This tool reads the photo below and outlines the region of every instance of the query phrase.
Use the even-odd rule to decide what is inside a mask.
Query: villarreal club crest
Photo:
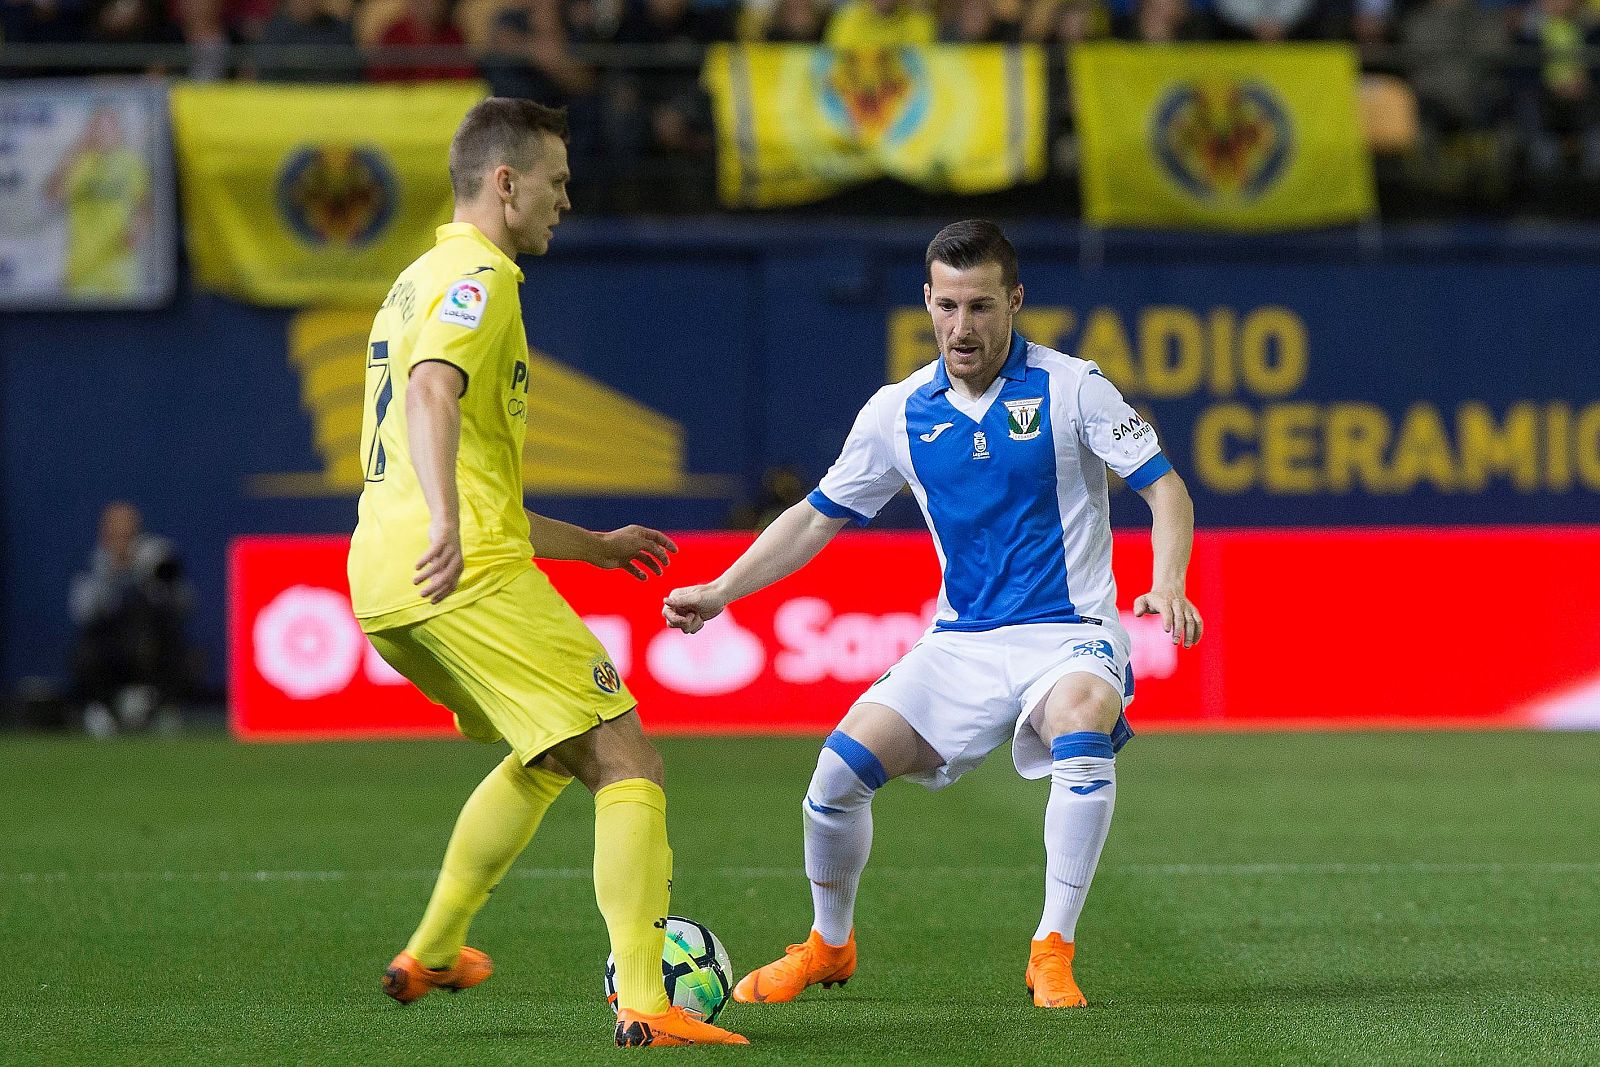
[[[1256,200],[1268,192],[1283,174],[1293,147],[1291,128],[1285,108],[1267,85],[1223,79],[1182,83],[1169,90],[1158,102],[1151,131],[1156,156],[1168,177],[1201,201]]]

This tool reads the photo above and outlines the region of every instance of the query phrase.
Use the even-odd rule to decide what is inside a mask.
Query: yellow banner
[[[1076,118],[1081,140],[1084,217],[1101,226],[1167,226],[1262,231],[1347,223],[1372,215],[1376,209],[1371,159],[1360,126],[1357,102],[1358,65],[1354,51],[1345,45],[1236,45],[1166,46],[1095,44],[1073,48],[1069,60]]]
[[[714,45],[708,52],[702,79],[712,97],[718,133],[718,185],[722,200],[730,206],[773,207],[816,201],[855,183],[890,176],[935,192],[987,193],[1043,177],[1046,167],[1046,81],[1044,52],[1035,46],[936,47],[877,50],[839,50],[783,45]]]
[[[233,84],[176,86],[172,91],[173,129],[184,195],[185,228],[194,274],[201,284],[245,300],[266,304],[376,307],[397,274],[434,242],[434,227],[449,221],[452,205],[447,166],[448,144],[463,114],[486,93],[481,85],[471,82],[415,86],[304,87]]]

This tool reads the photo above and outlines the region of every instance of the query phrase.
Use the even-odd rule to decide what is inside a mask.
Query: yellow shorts
[[[457,729],[468,739],[491,743],[505,740],[527,765],[561,742],[628,712],[637,705],[600,643],[537,567],[531,567],[504,587],[460,607],[411,624],[367,633],[378,653],[430,699],[454,712]]]

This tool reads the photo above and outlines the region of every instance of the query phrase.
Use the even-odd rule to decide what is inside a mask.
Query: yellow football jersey
[[[135,219],[150,195],[150,165],[140,154],[126,147],[82,154],[68,172],[64,184],[69,236],[65,272],[66,289],[76,295],[131,296],[137,286],[137,246],[133,240]]]
[[[367,349],[366,400],[361,446],[366,476],[348,562],[353,609],[365,629],[375,630],[412,623],[473,601],[501,587],[532,566],[528,520],[523,508],[522,469],[529,381],[528,350],[519,300],[520,268],[470,223],[453,223],[438,228],[436,245],[400,274],[376,316]],[[409,453],[405,390],[413,366],[434,359],[459,368],[468,381],[462,400],[457,480],[464,569],[459,587],[437,606],[422,598],[413,582],[416,562],[427,552],[430,515]]]

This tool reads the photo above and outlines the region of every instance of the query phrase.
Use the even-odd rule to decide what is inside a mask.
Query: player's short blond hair
[[[566,142],[569,135],[566,109],[549,107],[530,100],[502,97],[491,97],[477,103],[464,117],[452,140],[449,152],[449,170],[453,193],[457,200],[470,200],[476,196],[487,172],[502,164],[526,170],[535,162],[539,134],[549,133]]]

